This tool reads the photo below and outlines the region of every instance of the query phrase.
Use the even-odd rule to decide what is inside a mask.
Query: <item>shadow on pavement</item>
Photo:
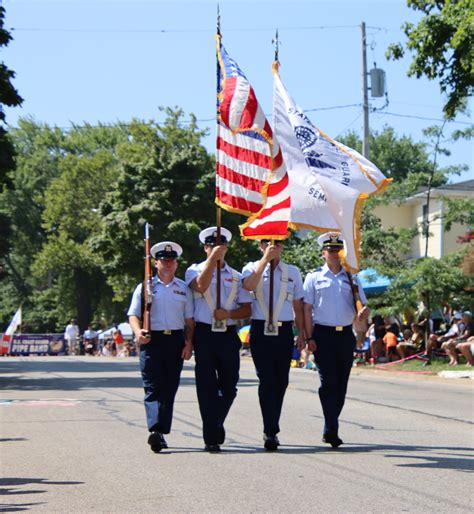
[[[400,463],[395,465],[399,467],[407,467],[433,469],[448,469],[469,472],[474,472],[474,455],[473,448],[469,447],[426,446],[414,445],[385,445],[381,444],[365,445],[348,444],[335,449],[327,447],[325,449],[332,452],[342,454],[380,452],[391,452],[385,454],[385,458],[414,459],[418,459],[425,462]],[[437,452],[448,452],[450,456],[436,455],[432,455]],[[419,455],[413,455],[414,452],[419,452]],[[430,454],[424,456],[423,452]]]
[[[16,512],[30,510],[30,508],[40,505],[43,505],[47,502],[38,502],[34,503],[28,503],[10,504],[6,504],[0,503],[0,512]]]
[[[398,467],[406,467],[432,469],[443,469],[456,470],[470,473],[474,472],[474,462],[473,455],[467,455],[462,458],[459,456],[452,457],[415,455],[386,455],[386,457],[391,458],[418,459],[425,462],[416,462],[397,464]]]
[[[47,488],[37,489],[19,489],[18,486],[23,486],[33,484],[37,484],[46,486],[51,485],[75,485],[84,484],[84,482],[72,481],[51,481],[47,479],[39,478],[24,478],[9,477],[5,478],[0,478],[0,496],[17,495],[47,493]],[[37,502],[35,503],[28,503],[0,504],[0,512],[11,512],[24,511],[36,506],[45,504],[47,502]]]

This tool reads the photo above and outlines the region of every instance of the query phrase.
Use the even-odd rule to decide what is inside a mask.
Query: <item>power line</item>
[[[419,120],[436,121],[442,122],[446,121],[444,119],[436,118],[423,117],[421,116],[405,114],[394,113],[385,111],[378,111],[380,114],[398,117],[408,118],[421,119]],[[465,125],[472,125],[472,123],[468,122],[459,121],[453,120],[449,120],[450,123],[453,123]]]
[[[105,123],[92,124],[88,123],[84,125],[75,124],[67,127],[53,125],[49,128],[57,128],[64,131],[76,128],[83,128],[87,127],[94,128],[105,128],[118,126],[119,127],[129,127],[135,124],[131,122],[117,122],[117,125]],[[428,121],[435,121],[442,122],[445,120],[441,118],[434,118],[398,113],[383,111],[377,111],[377,115],[386,115],[404,118],[413,118]],[[304,113],[332,110],[356,107],[360,107],[362,104],[346,104],[327,107],[304,109]],[[198,118],[194,120],[181,120],[179,124],[186,125],[194,122],[199,123],[206,123],[213,122],[217,119],[214,117],[212,118]],[[450,120],[449,123],[459,124],[469,126],[471,122],[466,122],[454,120]],[[20,127],[8,125],[10,129],[17,129]],[[267,113],[266,116],[271,117],[272,113]],[[159,125],[163,123],[158,121],[157,124]],[[358,120],[356,119],[351,124]],[[142,123],[140,120],[138,123]],[[347,126],[344,131],[348,128]]]
[[[36,32],[90,33],[157,33],[161,34],[174,33],[209,33],[211,29],[107,29],[103,28],[95,29],[71,28],[59,28],[45,27],[41,28],[29,27],[11,27],[9,31]],[[306,26],[284,27],[277,28],[284,31],[319,30],[333,30],[358,28],[360,25],[329,25],[325,26]],[[226,28],[224,32],[257,32],[270,31],[274,32],[275,27],[267,28]]]
[[[362,109],[357,116],[345,127],[342,131],[338,132],[338,134],[343,135],[345,131],[349,128],[362,116],[363,112]]]

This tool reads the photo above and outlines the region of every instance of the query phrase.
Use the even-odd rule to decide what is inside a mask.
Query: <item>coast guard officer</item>
[[[277,436],[280,430],[279,423],[284,397],[289,381],[289,371],[294,343],[293,324],[294,319],[298,331],[297,342],[299,350],[304,348],[303,292],[303,284],[300,272],[296,266],[287,264],[281,261],[283,246],[281,240],[274,243],[263,239],[259,245],[263,255],[259,261],[248,263],[243,269],[244,287],[253,293],[250,339],[251,352],[259,380],[259,400],[263,419],[264,433],[264,448],[269,451],[276,451],[280,443]],[[269,323],[269,298],[270,264],[274,260],[273,323]]]
[[[185,281],[194,291],[194,317],[196,324],[194,338],[196,388],[203,425],[203,436],[206,451],[218,452],[225,439],[224,422],[236,395],[239,376],[241,342],[236,331],[236,320],[248,318],[250,314],[250,295],[242,286],[242,278],[240,273],[230,267],[225,261],[227,245],[232,236],[229,230],[221,228],[220,244],[217,244],[217,227],[209,227],[200,232],[199,239],[203,244],[207,259],[201,263],[191,265],[186,272]],[[217,273],[217,263],[220,263],[220,308],[216,309]]]
[[[177,266],[177,259],[182,253],[181,245],[173,242],[165,241],[154,245],[149,252],[155,260],[157,273],[152,282],[152,303],[150,315],[151,334],[147,335],[142,326],[143,303],[142,298],[142,284],[138,285],[134,292],[128,313],[129,321],[139,345],[139,360],[145,395],[144,401],[149,433],[148,442],[153,452],[157,453],[168,446],[163,434],[168,434],[171,428],[174,400],[179,384],[184,359],[188,360],[192,354],[193,318],[193,304],[192,293],[183,281],[175,277]]]
[[[361,301],[364,305],[366,301],[364,293],[357,280],[345,271],[341,265],[339,252],[344,248],[344,241],[339,233],[326,233],[317,238],[326,262],[323,266],[307,275],[304,284],[305,295],[304,300],[304,315],[307,338],[308,350],[314,352],[315,361],[320,377],[319,395],[325,419],[323,441],[336,448],[343,443],[338,434],[338,419],[344,405],[348,381],[353,361],[353,354],[356,344],[352,324],[355,317],[362,321],[369,315],[368,307],[363,307],[360,312],[356,312],[354,293],[351,284],[352,279],[358,287]]]

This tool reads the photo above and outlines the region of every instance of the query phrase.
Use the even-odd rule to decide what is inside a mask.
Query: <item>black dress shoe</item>
[[[167,449],[168,447],[167,443],[162,433],[155,431],[150,433],[148,440],[148,444],[150,445],[151,449],[154,453],[158,453],[159,452],[163,449]]]
[[[224,428],[223,426],[218,428],[218,444],[220,445],[224,444],[226,436],[226,433]]]
[[[264,442],[264,448],[268,451],[276,451],[278,448],[279,444],[280,444],[277,436],[275,435],[271,436],[264,434],[263,438]]]
[[[336,448],[343,444],[342,438],[341,440],[336,432],[327,432],[329,433],[324,434],[322,438],[322,442],[330,444],[333,448]]]
[[[217,444],[206,444],[204,450],[210,453],[217,453],[221,451],[220,446]]]

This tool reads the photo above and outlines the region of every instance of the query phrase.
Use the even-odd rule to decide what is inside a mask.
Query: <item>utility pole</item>
[[[362,47],[362,82],[363,104],[364,123],[363,130],[363,150],[362,152],[365,157],[369,159],[369,110],[368,93],[367,66],[366,43],[366,26],[364,21],[361,25]]]

